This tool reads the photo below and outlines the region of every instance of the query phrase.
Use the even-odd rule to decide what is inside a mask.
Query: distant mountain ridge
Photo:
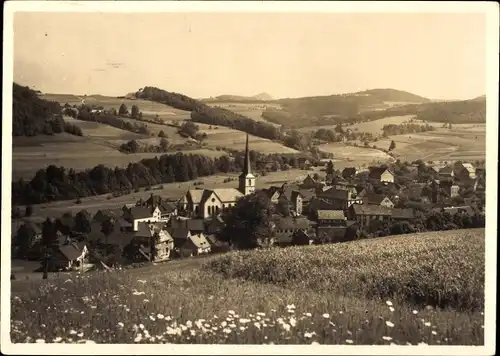
[[[221,95],[214,97],[203,99],[202,100],[206,102],[220,101],[235,102],[244,102],[267,101],[271,101],[274,99],[267,93],[263,92],[252,96],[229,95]]]

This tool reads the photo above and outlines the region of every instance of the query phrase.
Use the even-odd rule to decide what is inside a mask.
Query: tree
[[[389,151],[391,151],[395,149],[396,147],[396,145],[393,139],[390,144]]]
[[[31,205],[27,205],[25,209],[25,217],[30,217],[33,213],[33,206]]]
[[[101,227],[101,232],[105,235],[106,241],[106,245],[108,245],[108,237],[113,233],[114,229],[114,225],[111,219],[106,219],[102,222]]]
[[[316,181],[319,181],[320,179],[320,177],[318,173],[314,173],[312,178]]]
[[[121,116],[126,116],[124,115],[128,114],[128,110],[127,106],[123,103],[122,103],[119,108],[118,115]]]
[[[76,214],[75,217],[75,231],[77,231],[83,233],[90,233],[91,229],[90,220],[90,215],[86,210],[82,210]]]
[[[287,199],[280,199],[277,205],[277,209],[279,213],[286,217],[290,216],[291,215],[292,205]]]
[[[137,105],[132,105],[131,110],[131,118],[136,119],[139,117],[139,109]]]
[[[18,257],[25,257],[27,253],[33,242],[35,234],[32,228],[28,224],[24,224],[18,229],[16,237],[15,244],[18,248]]]
[[[167,139],[165,138],[161,138],[160,143],[160,148],[162,152],[166,152],[168,151],[169,143]]]
[[[168,137],[164,131],[162,130],[158,133],[158,137],[161,138],[168,138]]]
[[[49,218],[48,218],[44,221],[42,229],[42,244],[45,248],[50,249],[54,248],[58,245],[57,236],[57,232],[56,223]]]
[[[273,228],[271,218],[274,209],[269,199],[264,194],[253,194],[244,197],[237,201],[236,205],[230,210],[226,218],[226,225],[221,233],[224,240],[228,241],[233,245],[240,249],[252,249],[263,245],[265,241],[271,237],[273,233]]]

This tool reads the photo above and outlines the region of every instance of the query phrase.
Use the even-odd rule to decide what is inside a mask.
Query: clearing
[[[333,154],[336,161],[335,166],[336,169],[342,169],[346,167],[350,167],[363,168],[369,165],[380,163],[385,163],[393,160],[393,158],[381,150],[371,148],[350,146],[340,142],[335,143],[331,143],[319,145],[318,149],[324,152],[331,153]],[[374,144],[378,144],[378,142]]]
[[[110,273],[62,274],[48,280],[20,280],[11,282],[11,337],[13,342],[51,342],[140,343],[309,344],[316,342],[321,344],[406,345],[484,345],[484,229],[474,229],[396,236],[330,245],[242,252],[176,261]],[[440,302],[451,302],[444,310],[439,308],[434,296],[441,296]]]

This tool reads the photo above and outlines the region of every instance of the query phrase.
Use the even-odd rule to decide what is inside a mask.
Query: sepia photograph
[[[12,1],[5,4],[2,140],[2,261],[1,352],[11,354],[298,354],[489,355],[495,354],[498,121],[498,53],[499,9],[497,3],[368,2],[104,1]]]

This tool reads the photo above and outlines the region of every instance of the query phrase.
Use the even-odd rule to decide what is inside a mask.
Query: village
[[[244,168],[239,177],[239,188],[189,189],[179,201],[152,194],[147,200],[140,200],[117,209],[100,210],[92,216],[84,210],[75,215],[65,214],[50,224],[42,224],[26,221],[13,233],[13,258],[40,261],[46,271],[56,271],[105,269],[149,262],[156,263],[176,259],[230,251],[232,247],[227,239],[221,237],[226,215],[242,197],[254,194],[263,195],[274,208],[269,246],[309,245],[341,242],[384,235],[484,226],[485,167],[462,162],[450,164],[431,165],[423,162],[405,163],[372,167],[362,172],[351,166],[337,172],[331,160],[326,163],[325,176],[308,174],[299,184],[294,182],[257,190],[256,186],[257,174],[253,173],[247,137]],[[52,240],[50,251],[46,250],[46,239]],[[438,216],[444,216],[452,225],[441,222]]]

